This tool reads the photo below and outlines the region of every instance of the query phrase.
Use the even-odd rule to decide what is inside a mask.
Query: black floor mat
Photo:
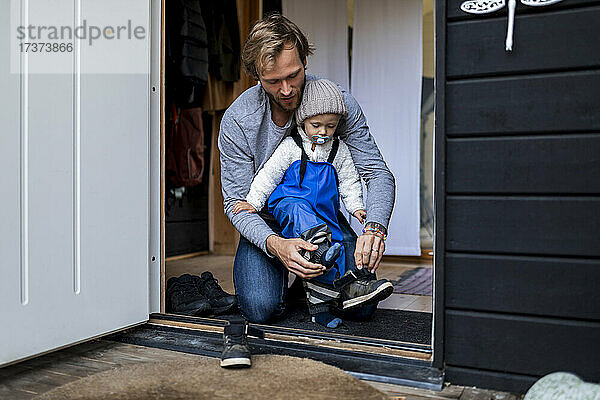
[[[430,345],[431,341],[432,313],[382,309],[377,309],[370,320],[364,321],[354,321],[345,319],[342,325],[334,329],[325,327],[310,320],[306,304],[299,302],[291,302],[282,317],[268,324],[276,326],[314,331],[335,333],[356,336],[414,343]],[[219,315],[215,318],[226,320],[239,314]]]
[[[344,320],[342,325],[334,329],[328,328],[311,321],[305,304],[297,303],[289,305],[282,319],[272,322],[272,325],[284,327],[357,336],[423,344],[431,344],[432,314],[408,311],[377,309],[370,320],[364,321],[358,321]]]
[[[431,345],[432,313],[382,309],[377,309],[369,320],[363,321],[343,320],[343,324],[334,329],[325,327],[310,320],[301,281],[297,280],[288,291],[288,303],[285,313],[277,320],[271,321],[268,325],[313,331],[335,333],[355,336]],[[217,316],[215,318],[227,320],[233,317],[239,317],[240,314],[236,307],[236,312]]]

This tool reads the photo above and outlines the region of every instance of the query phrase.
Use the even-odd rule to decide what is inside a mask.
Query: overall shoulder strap
[[[331,164],[333,164],[335,157],[339,148],[339,139],[336,137],[333,142],[332,147],[329,154],[327,162]]]
[[[292,127],[290,134],[290,136],[303,152],[302,141],[297,128],[295,125],[294,127]]]
[[[298,132],[297,127],[294,126],[292,129],[291,136],[295,142],[299,147],[301,151],[301,155],[300,176],[299,185],[301,188],[307,166],[308,157],[304,149],[302,144],[302,140]]]

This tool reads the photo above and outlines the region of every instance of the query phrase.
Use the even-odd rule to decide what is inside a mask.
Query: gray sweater
[[[226,111],[221,121],[218,145],[220,152],[222,189],[224,201],[224,211],[234,226],[244,237],[267,253],[266,246],[266,239],[275,232],[268,226],[259,214],[243,212],[234,215],[232,211],[235,201],[245,200],[254,177],[263,165],[271,156],[281,141],[289,134],[293,118],[283,127],[278,127],[272,120],[269,100],[261,85],[257,84],[240,95]],[[340,122],[338,129],[340,137],[347,145],[355,165],[366,186],[366,209],[368,222],[376,222],[387,227],[394,204],[395,192],[395,181],[380,153],[367,125],[366,119],[360,107],[352,95],[342,90],[348,110],[348,116]],[[318,78],[308,74],[306,80]]]

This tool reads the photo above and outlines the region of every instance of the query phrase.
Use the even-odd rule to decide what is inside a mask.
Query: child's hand
[[[239,213],[241,211],[246,211],[250,213],[256,213],[257,211],[251,204],[245,201],[238,201],[234,204],[233,213],[235,214]]]
[[[358,219],[361,223],[364,223],[366,219],[366,211],[362,209],[355,211],[353,214],[354,217]]]

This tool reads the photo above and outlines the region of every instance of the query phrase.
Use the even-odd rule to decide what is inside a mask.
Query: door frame
[[[445,62],[446,56],[445,52],[446,36],[446,0],[434,0],[434,59],[435,65],[434,88],[434,227],[434,254],[433,325],[432,339],[433,357],[433,366],[442,370],[444,366],[444,320],[445,300],[444,296],[445,226],[445,159],[446,151],[445,128]]]
[[[149,290],[149,307],[150,313],[164,313],[165,309],[164,300],[165,274],[165,219],[164,188],[165,126],[165,115],[164,111],[165,97],[165,63],[164,30],[165,0],[150,0],[150,33],[151,37],[150,66],[150,86],[151,90],[150,105],[150,137],[149,144],[150,164],[149,168],[150,194],[150,224],[149,239],[149,274],[148,278]]]
[[[150,308],[151,312],[149,326],[190,331],[196,336],[209,336],[222,331],[224,325],[222,321],[206,318],[185,317],[165,314],[165,206],[164,202],[165,184],[165,108],[165,0],[152,0],[152,39],[151,80],[152,86],[151,109],[152,120],[151,161],[152,204],[150,249],[151,253],[150,294]],[[445,166],[444,102],[445,98],[445,39],[446,6],[444,1],[434,0],[434,28],[435,70],[434,91],[435,95],[434,118],[434,271],[432,338],[429,353],[431,359],[422,362],[441,373],[443,381],[444,355],[444,254]],[[322,351],[328,347],[316,343],[321,340],[339,341],[341,335],[321,333],[290,329],[283,332],[278,327],[258,325],[269,334],[278,335],[279,344],[277,348],[282,352],[295,346],[298,338],[312,336],[314,340],[305,341],[304,347],[309,351]],[[366,353],[358,352],[364,357],[375,360],[383,355],[375,349],[384,347],[387,341],[375,340],[364,340],[357,340],[372,349]],[[342,359],[347,356],[341,349],[334,349],[329,356],[336,365],[344,364]],[[168,343],[162,343],[151,340],[121,339],[158,347],[168,346]],[[414,365],[415,359],[397,355],[397,365],[403,365],[408,362]],[[183,346],[182,351],[197,352],[202,350]],[[402,350],[410,351],[410,346],[406,347],[400,346]]]

